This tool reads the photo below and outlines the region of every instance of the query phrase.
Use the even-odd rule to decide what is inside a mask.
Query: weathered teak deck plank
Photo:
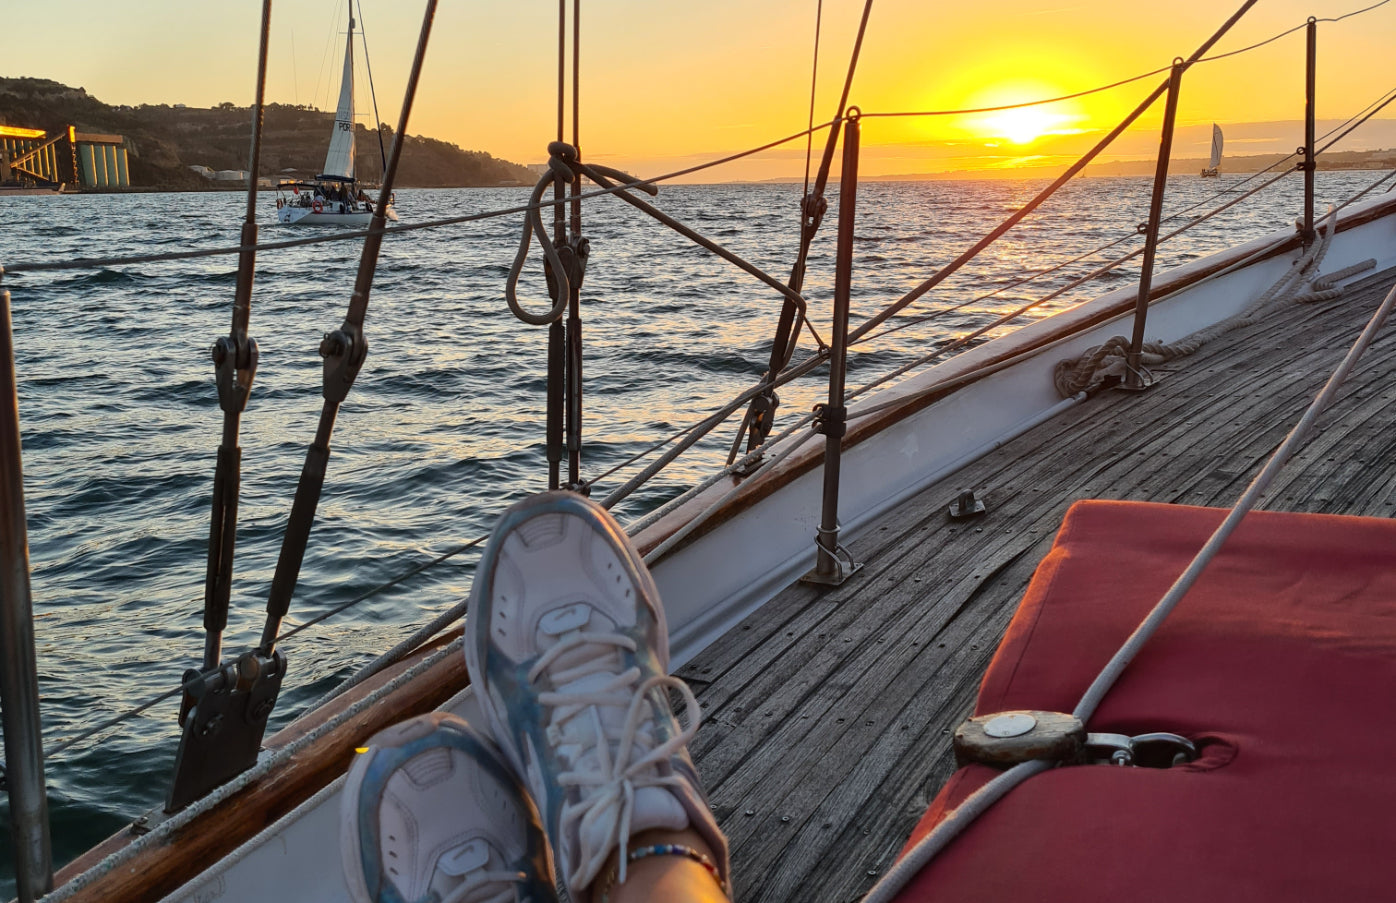
[[[1279,309],[1265,323],[1228,336],[1160,373],[1160,384],[1141,396],[1107,391],[906,502],[849,547],[866,568],[841,587],[822,591],[802,586],[791,587],[680,671],[694,687],[706,717],[692,748],[719,819],[731,840],[738,898],[744,901],[840,901],[857,899],[890,864],[917,818],[953,768],[949,736],[971,705],[981,673],[1070,502],[1083,498],[1121,498],[1228,507],[1296,421],[1396,278],[1390,270],[1357,283],[1340,301]],[[1396,327],[1389,327],[1369,352],[1313,440],[1276,483],[1266,508],[1386,516],[1396,515],[1396,432],[1386,428],[1396,396]],[[990,512],[974,521],[951,522],[945,509],[960,488],[976,488]]]

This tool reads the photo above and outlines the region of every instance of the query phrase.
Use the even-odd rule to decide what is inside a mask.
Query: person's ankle
[[[679,831],[660,829],[643,830],[631,836],[626,845],[626,864],[622,876],[620,850],[613,852],[591,888],[591,899],[596,903],[629,903],[652,900],[725,901],[730,897],[719,872],[720,854],[713,850],[698,831],[690,827]]]

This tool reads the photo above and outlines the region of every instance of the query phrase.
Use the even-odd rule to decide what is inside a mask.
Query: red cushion
[[[898,901],[981,901],[1180,900],[1204,890],[1207,899],[1245,901],[1396,900],[1396,879],[1389,866],[1396,832],[1396,522],[1381,519],[1258,512],[1247,517],[1205,573],[1104,699],[1087,730],[1131,734],[1171,730],[1203,744],[1199,761],[1167,770],[1102,766],[1063,767],[1028,779],[987,812],[917,876]],[[1050,554],[1041,564],[982,682],[976,715],[1019,708],[1070,712],[1106,661],[1169,587],[1226,514],[1214,509],[1121,502],[1079,502],[1070,509]],[[930,830],[942,816],[997,772],[982,765],[957,771],[917,826],[912,842]]]

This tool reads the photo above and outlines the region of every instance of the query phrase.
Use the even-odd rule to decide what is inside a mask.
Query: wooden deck
[[[1266,323],[1226,335],[1194,356],[1157,371],[1158,385],[1141,395],[1110,391],[1098,395],[905,503],[848,547],[865,568],[838,589],[789,588],[682,669],[703,707],[705,719],[692,748],[720,823],[731,841],[738,901],[845,901],[858,899],[892,862],[917,819],[953,769],[949,735],[970,709],[983,670],[1069,503],[1082,498],[1130,499],[1229,507],[1315,396],[1396,279],[1395,269],[1358,282],[1337,302],[1277,308]],[[1390,424],[1396,393],[1396,324],[1388,324],[1319,426],[1322,430],[1283,472],[1263,508],[1396,517],[1396,432]],[[989,513],[971,521],[950,521],[945,510],[961,488],[975,488]]]

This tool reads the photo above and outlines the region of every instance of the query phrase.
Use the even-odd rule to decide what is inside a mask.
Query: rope
[[[1115,269],[1123,263],[1142,253],[1143,249],[1139,248],[1104,264],[1093,271],[1042,297],[997,318],[991,322],[866,384],[848,395],[853,398],[960,348],[967,346],[976,339],[1000,327],[1030,311]],[[1226,204],[1160,238],[1160,243],[1170,240],[1224,211],[1229,207],[1291,175],[1293,171],[1287,171]],[[936,316],[952,312],[975,302],[968,301],[937,312]],[[874,335],[884,335],[898,328],[894,327]],[[992,297],[993,292],[975,301]],[[1193,208],[1189,207],[1174,216]],[[1125,239],[1112,243],[1118,244]]]
[[[807,303],[802,294],[724,247],[636,197],[628,191],[622,190],[614,194],[617,198],[635,207],[661,223],[773,288],[797,307],[802,317],[806,315]],[[653,194],[658,192],[651,185],[617,170],[597,164],[588,165],[576,159],[573,150],[574,158],[567,161],[574,170],[578,170],[599,185],[611,187],[611,178],[621,183],[623,187],[639,188]],[[825,344],[815,335],[820,345]]]
[[[1137,653],[1199,577],[1246,514],[1250,512],[1295,451],[1308,438],[1320,413],[1327,407],[1396,304],[1396,288],[1392,289],[1316,398],[1191,563],[1088,688],[1073,713],[1084,723],[1093,715],[1102,699]],[[889,903],[908,881],[981,813],[1023,781],[1052,767],[1052,762],[1037,761],[1022,763],[1001,774],[969,796],[883,876],[864,899],[863,903]]]
[[[970,115],[1013,110],[1048,105],[1104,92],[1170,71],[1172,66],[1165,66],[1105,85],[1069,94],[1011,104],[986,107],[920,111],[907,111],[865,112],[861,115],[867,118],[931,117]]]
[[[1321,238],[1296,260],[1285,274],[1246,308],[1236,315],[1194,332],[1172,343],[1145,342],[1142,347],[1141,364],[1147,367],[1164,363],[1193,354],[1205,344],[1226,333],[1254,322],[1271,303],[1297,299],[1320,300],[1337,296],[1337,290],[1301,293],[1301,286],[1317,277],[1317,270],[1330,246],[1335,229],[1337,208],[1332,206],[1319,229]],[[1076,358],[1060,361],[1054,369],[1053,380],[1058,393],[1065,399],[1081,391],[1093,391],[1109,380],[1123,379],[1126,369],[1126,359],[1131,343],[1127,337],[1117,335],[1098,345],[1087,349]],[[1365,268],[1376,265],[1372,260]]]
[[[547,325],[557,320],[565,310],[570,296],[570,277],[552,239],[544,225],[541,217],[542,195],[549,186],[557,187],[572,182],[572,174],[555,153],[549,160],[549,170],[539,180],[532,192],[522,231],[519,248],[508,272],[505,291],[506,303],[518,319],[531,325]],[[517,298],[517,283],[528,254],[532,236],[537,238],[545,259],[550,292],[553,296],[552,306],[544,313],[536,314],[525,309]],[[562,210],[560,202],[553,201],[554,212]]]
[[[1307,22],[1293,27],[1257,43],[1226,53],[1206,58],[1206,62],[1221,60],[1260,48],[1307,27]],[[1368,12],[1386,4],[1391,0],[1382,0],[1378,3],[1340,16],[1328,18],[1314,18],[1314,22],[1322,22],[1335,23],[1340,22],[1348,18]]]

